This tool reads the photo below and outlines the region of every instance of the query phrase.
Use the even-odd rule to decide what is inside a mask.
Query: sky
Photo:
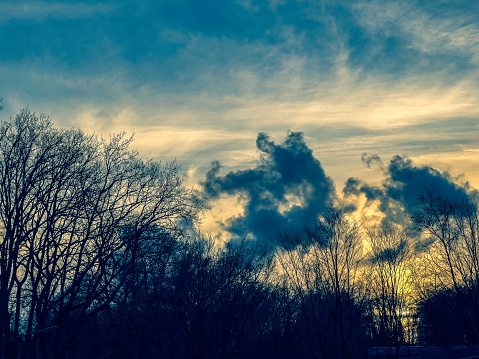
[[[135,134],[134,146],[142,157],[165,161],[177,160],[181,164],[187,185],[204,188],[213,208],[205,217],[205,230],[235,236],[266,237],[270,227],[295,231],[334,200],[345,199],[354,208],[368,209],[373,201],[377,209],[400,224],[413,210],[413,202],[426,185],[456,193],[469,192],[479,188],[479,1],[381,0],[263,0],[51,1],[17,1],[0,2],[0,95],[4,109],[0,113],[0,119],[6,120],[27,106],[32,111],[49,115],[56,126],[72,126],[103,136],[122,131]]]

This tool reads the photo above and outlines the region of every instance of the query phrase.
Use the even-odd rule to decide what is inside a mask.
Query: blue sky
[[[0,9],[0,92],[4,107],[0,117],[7,119],[27,105],[33,111],[50,115],[56,125],[79,127],[86,131],[104,135],[125,130],[136,134],[134,145],[144,157],[166,160],[178,159],[191,184],[203,182],[213,160],[221,161],[223,173],[256,168],[261,152],[256,143],[258,133],[264,132],[280,145],[293,132],[303,132],[304,140],[340,193],[347,179],[353,176],[377,185],[384,179],[385,171],[367,168],[361,160],[362,153],[377,154],[385,163],[397,155],[410,157],[415,166],[430,166],[453,177],[464,174],[460,181],[469,181],[476,189],[479,185],[479,1],[397,1],[381,0],[297,1],[160,0],[156,1],[2,1]]]

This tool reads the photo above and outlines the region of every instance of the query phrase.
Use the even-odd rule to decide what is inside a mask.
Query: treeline
[[[340,208],[332,207],[319,215],[317,225],[300,233],[281,233],[271,238],[271,245],[266,248],[251,240],[232,241],[222,246],[194,231],[193,225],[205,205],[200,193],[184,188],[177,164],[141,160],[136,152],[129,150],[131,139],[121,135],[106,140],[86,135],[76,129],[56,129],[47,118],[24,110],[13,119],[0,125],[0,355],[4,358],[366,358],[369,346],[385,347],[391,359],[397,355],[397,348],[413,345],[477,345],[479,340],[479,237],[479,212],[472,196],[450,200],[426,191],[411,224],[412,232],[390,223],[369,228],[358,223]]]

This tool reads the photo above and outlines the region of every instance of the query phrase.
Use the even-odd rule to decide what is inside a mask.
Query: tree
[[[258,246],[245,240],[228,244],[224,247],[219,247],[210,240],[201,237],[194,240],[190,239],[179,254],[178,261],[169,286],[171,289],[169,306],[177,324],[181,326],[176,337],[181,339],[184,357],[204,358],[257,357],[258,337],[272,312],[269,302],[270,286],[269,281],[272,271],[270,255]],[[177,350],[175,357],[181,357]]]
[[[80,326],[83,319],[107,308],[118,294],[134,267],[142,242],[148,238],[144,234],[153,224],[171,233],[177,233],[179,220],[193,221],[202,205],[196,193],[183,187],[176,162],[163,165],[157,162],[140,160],[137,153],[129,150],[132,139],[123,134],[112,136],[109,141],[86,135],[77,129],[55,129],[47,117],[33,114],[24,109],[15,118],[0,124],[0,226],[2,233],[0,248],[0,333],[2,357],[7,349],[13,353],[23,337],[23,356],[60,357],[73,336],[66,335],[65,324],[74,318]]]
[[[422,206],[413,217],[414,222],[421,231],[426,244],[422,254],[422,266],[421,271],[423,279],[417,286],[424,302],[430,297],[435,297],[441,294],[443,299],[446,294],[451,298],[450,303],[452,311],[456,316],[461,325],[465,342],[456,344],[477,345],[479,342],[479,296],[479,212],[477,204],[471,195],[453,200],[441,197],[429,190],[425,195],[420,198]]]
[[[343,210],[332,207],[319,216],[317,225],[314,229],[306,231],[305,235],[299,236],[284,234],[277,237],[282,249],[277,258],[287,277],[290,285],[302,307],[302,313],[305,324],[309,349],[312,357],[333,358],[348,358],[357,357],[361,353],[354,351],[360,347],[358,338],[363,339],[361,322],[367,291],[360,273],[363,256],[362,247],[362,238],[359,225],[354,221],[348,218]]]
[[[418,339],[420,344],[425,345],[432,345],[450,349],[459,344],[463,345],[465,336],[461,321],[457,319],[457,299],[452,289],[443,291],[429,292],[427,297],[423,297],[419,298],[418,307],[418,316],[419,320],[418,331]]]
[[[410,290],[412,279],[410,268],[413,255],[413,251],[406,231],[388,224],[378,228],[370,229],[367,234],[370,249],[368,256],[368,270],[367,274],[370,279],[371,294],[368,306],[369,330],[375,345],[385,347],[387,351],[388,358],[399,357],[399,348],[403,345],[408,343],[410,339],[407,332],[410,326],[406,323],[410,318],[411,311]]]

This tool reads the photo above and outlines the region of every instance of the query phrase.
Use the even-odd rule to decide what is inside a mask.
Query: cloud
[[[429,164],[442,171],[448,171],[454,178],[458,178],[463,183],[467,183],[471,188],[479,189],[479,149],[466,149],[464,150],[448,152],[444,151],[436,153],[428,153],[421,156],[415,156],[415,163],[421,165]],[[473,135],[475,131],[471,131]]]
[[[371,168],[372,163],[373,164],[377,164],[381,169],[382,167],[382,162],[379,156],[374,154],[370,156],[367,156],[367,154],[365,151],[362,155],[361,160],[365,163],[368,168]]]
[[[392,222],[406,227],[410,225],[410,217],[419,210],[421,196],[425,195],[429,191],[452,202],[464,200],[470,194],[475,192],[466,184],[456,184],[457,179],[452,177],[448,172],[441,172],[429,166],[415,166],[410,158],[402,156],[394,156],[389,163],[383,170],[385,178],[381,186],[370,186],[361,180],[351,177],[347,181],[343,190],[344,197],[359,196],[363,193],[367,200],[366,206],[376,203],[379,210],[384,214],[383,223]],[[362,158],[380,160],[377,155],[369,156],[364,153]],[[365,160],[366,166],[369,161]]]
[[[368,260],[371,264],[379,263],[388,263],[393,264],[408,251],[409,244],[407,240],[403,239],[395,243],[387,243],[389,244],[388,248],[384,248],[377,253],[372,254]],[[378,235],[382,236],[387,236],[388,234],[383,232]],[[385,231],[391,230],[392,227],[386,227]],[[393,233],[388,235],[394,235]]]
[[[479,52],[479,44],[478,37],[479,29],[477,25],[479,5],[468,1],[442,2],[436,2],[434,7],[419,1],[369,1],[367,2],[359,2],[353,5],[357,19],[368,31],[377,35],[381,33],[391,36],[395,33],[399,33],[401,37],[407,39],[409,45],[424,55],[442,55],[452,52],[465,57],[477,64]],[[448,59],[454,61],[454,56]],[[441,56],[436,57],[438,61]]]
[[[47,18],[52,19],[52,18],[67,19],[77,19],[111,13],[117,8],[109,4],[101,4],[101,3],[93,5],[82,3],[68,3],[40,1],[29,1],[29,2],[1,3],[0,22],[11,20],[29,20],[40,21]]]
[[[475,3],[448,2],[429,4],[423,1],[385,1],[370,0],[353,2],[350,8],[359,28],[358,35],[353,37],[352,47],[355,55],[352,59],[355,66],[370,70],[374,67],[379,71],[390,71],[393,77],[406,74],[435,73],[463,74],[475,69],[478,64],[479,54],[479,43],[477,36],[479,29],[477,25],[479,6]],[[365,46],[361,46],[361,40],[367,40]]]
[[[249,236],[265,242],[269,237],[280,231],[296,232],[315,223],[316,216],[331,203],[335,198],[334,186],[332,181],[325,173],[319,161],[314,157],[311,149],[306,144],[301,132],[289,132],[283,143],[278,145],[264,133],[259,133],[256,142],[257,147],[261,153],[260,161],[255,168],[230,172],[224,175],[220,175],[221,166],[219,162],[213,162],[212,167],[206,176],[206,180],[203,184],[205,192],[210,199],[216,199],[225,194],[232,196],[239,196],[245,204],[244,214],[236,217],[225,224],[226,229],[238,237]]]

